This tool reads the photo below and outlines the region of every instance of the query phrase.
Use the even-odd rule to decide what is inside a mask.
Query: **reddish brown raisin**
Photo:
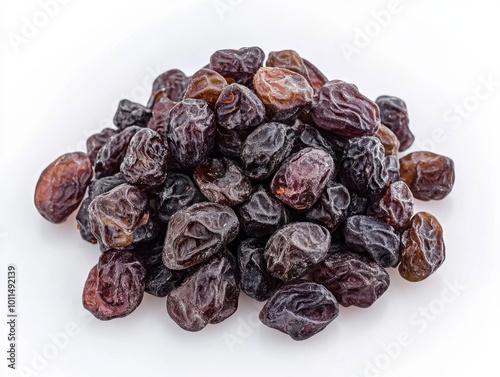
[[[222,91],[228,84],[224,77],[218,73],[212,70],[203,68],[195,73],[190,79],[188,83],[184,98],[200,99],[206,101],[210,106],[213,109]]]
[[[398,139],[394,133],[387,127],[385,125],[381,124],[378,130],[374,136],[381,142],[384,147],[386,157],[387,156],[392,155],[396,156],[400,147],[400,143]]]

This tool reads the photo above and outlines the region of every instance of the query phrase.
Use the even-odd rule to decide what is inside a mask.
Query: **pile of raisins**
[[[267,57],[258,46],[235,50],[217,50],[210,58],[210,63],[188,78],[181,70],[171,69],[155,79],[147,106],[122,99],[114,117],[115,129],[107,128],[87,139],[87,151],[63,154],[43,171],[36,187],[35,205],[42,216],[53,223],[62,223],[79,207],[76,219],[83,240],[99,245],[102,255],[89,273],[83,292],[83,306],[99,319],[106,320],[127,316],[139,306],[145,293],[165,298],[168,315],[184,330],[197,331],[226,319],[237,310],[240,290],[257,301],[266,301],[259,320],[299,341],[322,331],[339,314],[339,305],[368,308],[389,288],[389,275],[385,269],[398,267],[401,277],[414,282],[426,279],[445,261],[445,250],[442,227],[433,215],[423,212],[414,213],[414,200],[440,200],[449,194],[454,184],[454,162],[449,158],[429,152],[416,152],[397,157],[413,143],[406,104],[397,97],[381,96],[374,102],[363,95],[355,85],[339,80],[329,81],[315,66],[292,50],[272,52]]]

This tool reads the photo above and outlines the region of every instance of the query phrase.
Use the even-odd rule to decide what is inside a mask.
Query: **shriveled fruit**
[[[83,199],[86,190],[92,178],[92,167],[87,154],[80,152],[75,152],[62,155],[53,162],[44,170],[40,176],[36,186],[34,199],[37,210],[44,218],[53,223],[60,223],[65,221],[71,213],[77,209]]]
[[[113,121],[119,130],[122,130],[128,127],[132,126],[147,127],[149,121],[152,115],[151,109],[148,108],[140,104],[124,99],[119,102],[119,105],[114,117]]]
[[[286,285],[278,290],[269,300],[260,312],[259,317],[263,324],[287,334],[294,340],[303,340],[307,339],[321,331],[337,317],[339,312],[338,304],[335,298],[326,288],[319,284],[304,281]]]
[[[228,251],[215,256],[201,266],[180,286],[172,290],[167,298],[167,311],[171,318],[183,329],[189,331],[200,331],[208,324],[218,324],[233,314],[238,306],[239,290],[235,276],[234,263]]]
[[[331,237],[327,229],[319,225],[307,222],[297,222],[286,225],[273,234],[266,245],[264,255],[267,265],[267,270],[275,277],[285,281],[289,281],[304,276],[309,267],[319,262],[325,257],[330,245]]]
[[[327,78],[316,66],[306,59],[302,58],[304,64],[306,68],[307,73],[309,77],[311,85],[312,85],[315,90],[316,91],[322,87],[322,86],[328,82]]]
[[[162,137],[166,137],[168,122],[167,124],[168,117],[170,110],[178,103],[168,99],[170,98],[162,97],[154,106],[152,112],[152,117],[148,124],[148,128],[159,133]]]
[[[392,155],[396,156],[399,150],[400,144],[399,140],[396,136],[391,130],[391,129],[382,124],[381,124],[374,136],[380,141],[383,146],[385,151],[385,155],[388,156]]]
[[[173,69],[163,73],[155,79],[153,84],[152,93],[147,106],[152,107],[155,105],[154,101],[157,96],[160,92],[164,94],[169,100],[176,102],[181,101],[184,95],[187,85],[188,79],[182,71],[177,69]]]
[[[95,160],[99,151],[106,143],[111,137],[117,134],[116,130],[109,128],[104,128],[101,132],[91,135],[87,140],[86,144],[87,150],[87,154],[89,158],[92,165],[94,165]]]
[[[310,80],[308,74],[307,69],[302,59],[296,51],[292,50],[282,50],[280,51],[273,51],[268,54],[268,58],[266,62],[266,67],[275,67],[284,68],[297,73],[303,76],[310,84]]]
[[[313,281],[326,287],[336,298],[340,305],[347,307],[352,305],[357,307],[366,308],[372,305],[388,288],[390,281],[388,273],[376,263],[365,257],[355,253],[342,251],[328,255],[325,259],[316,266],[312,274]]]
[[[89,215],[88,208],[92,200],[91,198],[87,198],[83,200],[79,210],[76,216],[77,226],[80,232],[82,239],[93,244],[97,244],[97,240],[93,234],[91,230],[90,219]]]
[[[329,180],[319,199],[307,213],[306,218],[310,221],[316,222],[326,227],[331,230],[334,230],[345,220],[350,203],[350,195],[348,189],[342,184]]]
[[[320,149],[306,148],[293,155],[285,161],[275,175],[271,183],[271,190],[276,197],[286,204],[296,209],[301,210],[310,208],[319,198],[328,181],[332,175],[335,168],[333,158],[326,152]]]
[[[133,252],[127,251],[109,250],[102,254],[97,265],[93,267],[88,276],[83,293],[83,306],[97,318],[101,320],[109,320],[126,316],[133,312],[141,303],[143,298],[145,285],[144,280],[146,272],[140,260]]]
[[[228,84],[224,77],[218,73],[212,70],[203,68],[195,73],[190,79],[187,86],[184,98],[189,98],[203,100],[209,104],[211,108],[215,108],[215,105],[222,91]]]
[[[121,173],[116,174],[111,176],[107,176],[99,179],[93,180],[89,186],[88,195],[90,199],[94,199],[97,196],[109,191],[114,188],[122,184],[127,182]]]
[[[436,218],[431,214],[424,212],[419,212],[412,217],[408,229],[402,234],[401,241],[401,262],[399,266],[399,272],[401,276],[407,280],[414,282],[420,281],[425,279],[438,269],[445,260],[445,247],[442,227]]]
[[[181,210],[175,213],[170,219],[164,246],[163,262],[167,267],[175,270],[179,270],[187,268],[203,262],[221,250],[230,242],[235,238],[238,232],[239,224],[238,218],[231,208],[215,203],[206,202],[194,204],[190,207]]]
[[[400,142],[399,151],[403,151],[409,148],[413,143],[415,138],[409,127],[409,120],[407,107],[404,101],[396,96],[379,96],[375,101],[379,108],[382,123],[390,129],[396,136]]]
[[[210,57],[210,68],[225,77],[229,77],[235,80],[236,83],[248,86],[252,84],[253,77],[260,67],[262,67],[265,55],[262,49],[258,47],[248,47],[237,50],[232,49],[218,50]]]
[[[400,165],[399,160],[397,156],[390,155],[385,157],[385,165],[388,177],[388,184],[391,184],[395,182],[401,181],[400,170]]]
[[[444,198],[450,193],[453,187],[455,179],[455,172],[453,160],[447,157],[430,152],[413,152],[400,159],[400,172],[401,178],[409,187],[415,198],[426,201],[431,200],[439,200]]]

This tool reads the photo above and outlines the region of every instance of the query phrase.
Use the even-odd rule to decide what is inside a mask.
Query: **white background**
[[[264,0],[148,1],[66,1],[46,17],[38,1],[1,0],[0,5],[0,309],[2,317],[6,311],[6,268],[11,262],[18,268],[18,366],[24,369],[7,375],[58,376],[309,376],[445,376],[494,375],[497,369],[499,328],[498,321],[500,289],[498,249],[498,139],[500,96],[499,1],[401,1],[395,8],[386,1],[268,1]],[[356,83],[362,92],[373,99],[382,94],[398,95],[406,101],[417,142],[411,150],[429,149],[455,159],[457,180],[453,192],[442,202],[416,203],[416,209],[432,212],[444,226],[448,257],[441,269],[424,282],[411,284],[391,270],[391,288],[370,309],[342,308],[339,317],[320,334],[304,342],[295,342],[283,334],[259,325],[255,318],[261,306],[242,295],[238,312],[220,325],[212,325],[197,334],[182,331],[166,314],[165,300],[147,295],[139,308],[127,318],[102,323],[81,310],[81,291],[89,270],[96,262],[100,251],[80,239],[73,216],[62,225],[54,226],[40,217],[33,204],[34,187],[42,169],[62,153],[83,149],[86,138],[110,123],[119,99],[127,98],[145,103],[154,77],[165,70],[178,67],[190,75],[206,64],[213,50],[257,45],[268,51],[292,48],[318,66],[328,77]],[[0,375],[6,375],[7,330],[5,316],[0,327]],[[461,115],[452,112],[456,105],[463,107]],[[34,21],[36,30],[25,25]],[[363,39],[360,30],[370,35]]]

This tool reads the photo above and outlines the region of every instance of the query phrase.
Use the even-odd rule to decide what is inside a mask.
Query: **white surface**
[[[498,253],[498,111],[500,103],[499,1],[402,1],[385,25],[376,27],[373,12],[388,11],[389,1],[281,1],[220,0],[198,1],[66,1],[41,29],[16,49],[9,40],[23,35],[24,18],[45,22],[38,1],[0,0],[0,144],[0,313],[6,310],[6,265],[13,263],[18,267],[18,365],[28,372],[7,374],[58,377],[161,375],[178,376],[444,376],[491,375],[496,368],[500,279]],[[382,94],[398,95],[406,100],[417,141],[411,150],[430,149],[455,159],[457,180],[452,194],[441,202],[417,203],[416,208],[434,213],[444,227],[448,258],[437,274],[418,284],[407,283],[391,270],[391,287],[371,309],[342,308],[339,316],[325,331],[305,342],[294,342],[286,336],[254,322],[260,306],[242,295],[238,312],[220,325],[210,326],[197,334],[182,331],[166,314],[164,299],[146,296],[142,305],[128,318],[101,323],[81,310],[81,291],[88,272],[97,260],[100,251],[80,239],[73,215],[64,225],[52,225],[39,216],[33,204],[33,190],[41,170],[62,153],[84,148],[86,137],[110,123],[119,98],[145,101],[154,77],[165,70],[178,67],[190,74],[206,64],[214,49],[259,45],[266,51],[293,48],[324,71],[327,76],[356,83],[362,92],[373,99]],[[471,111],[455,119],[444,119],[454,104],[463,104]],[[359,28],[373,33],[369,40],[353,42]],[[348,61],[341,48],[347,43],[359,49]],[[7,327],[0,326],[0,349],[5,356]],[[1,356],[0,375],[5,375],[7,361]],[[497,84],[477,90],[488,78]],[[456,282],[463,287],[453,292],[447,286]],[[388,351],[386,346],[398,341],[403,344]]]

